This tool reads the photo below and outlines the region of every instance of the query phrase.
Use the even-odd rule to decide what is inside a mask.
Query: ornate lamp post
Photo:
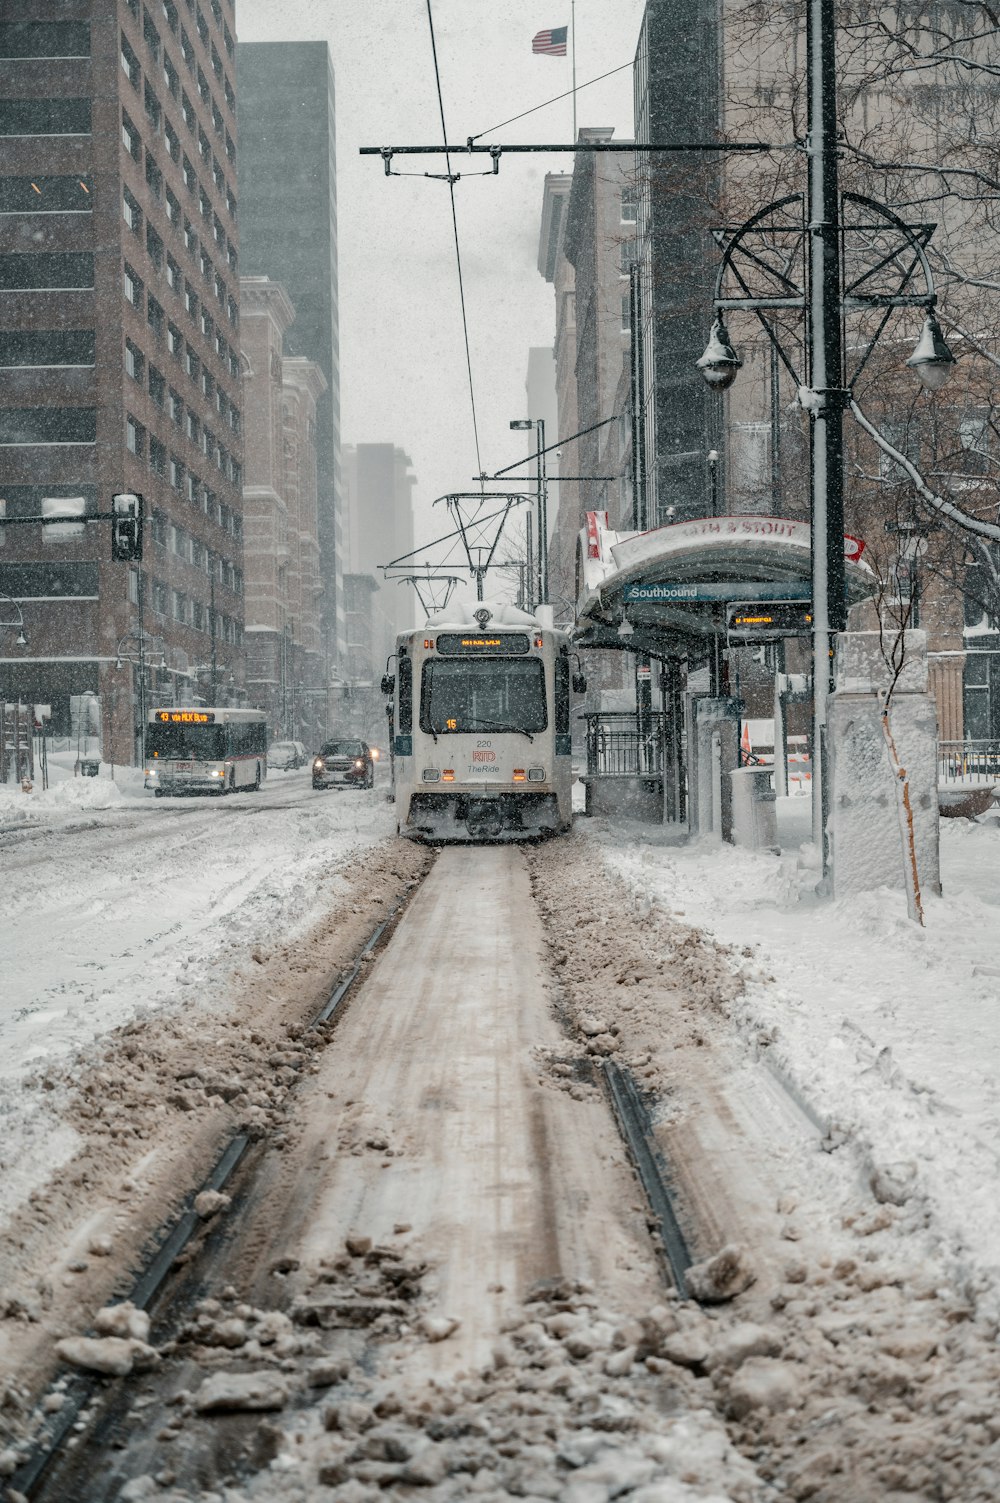
[[[738,228],[714,232],[723,253],[714,296],[715,319],[707,348],[697,364],[709,386],[722,392],[732,384],[743,363],[730,342],[723,315],[731,309],[753,311],[796,386],[810,418],[813,648],[813,836],[827,870],[825,742],[834,635],[846,627],[842,423],[854,387],[895,307],[924,307],[926,317],[919,342],[908,363],[929,390],[942,386],[954,362],[933,313],[937,297],[925,249],[934,224],[907,225],[891,208],[858,194],[839,192],[837,159],[834,0],[807,0],[808,117],[806,194],[791,194],[764,207]],[[844,318],[847,314],[881,314],[853,370],[845,362]],[[805,318],[806,380],[796,368],[797,353],[783,342],[776,314],[797,309]],[[846,270],[849,239],[862,265]]]

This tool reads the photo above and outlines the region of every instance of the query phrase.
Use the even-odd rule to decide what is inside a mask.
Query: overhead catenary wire
[[[450,201],[459,289],[473,431],[478,471],[482,472],[478,426],[465,296],[454,187],[454,177],[452,173],[450,154],[447,150],[448,141],[432,11],[431,0],[426,0],[426,4],[443,141],[445,145],[446,170]]]

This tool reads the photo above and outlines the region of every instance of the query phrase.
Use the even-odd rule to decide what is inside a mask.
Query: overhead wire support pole
[[[444,155],[447,163],[447,181],[452,184],[459,179],[451,170],[450,157],[455,156],[481,154],[492,156],[494,174],[498,173],[501,154],[602,152],[621,153],[763,153],[789,148],[772,143],[760,142],[633,143],[608,141],[603,142],[486,144],[470,136],[464,144],[393,146],[362,146],[358,154],[382,157],[386,175],[393,175],[391,164],[394,156]]]

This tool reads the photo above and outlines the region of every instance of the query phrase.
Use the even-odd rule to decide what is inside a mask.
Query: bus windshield
[[[146,738],[146,758],[189,761],[222,761],[226,755],[226,730],[224,725],[161,724],[153,723],[148,726]]]
[[[436,660],[425,663],[423,669],[420,715],[420,729],[435,734],[484,731],[533,733],[544,730],[547,723],[543,664],[537,659]]]

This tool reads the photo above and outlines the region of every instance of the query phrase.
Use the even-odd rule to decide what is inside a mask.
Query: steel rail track
[[[658,1250],[668,1275],[682,1298],[687,1298],[686,1273],[693,1262],[680,1226],[669,1187],[667,1171],[654,1134],[651,1119],[632,1075],[612,1059],[603,1059],[600,1066],[614,1116],[640,1180],[659,1234]]]
[[[205,1191],[222,1191],[244,1158],[252,1140],[244,1131],[232,1134],[204,1182],[188,1194],[181,1211],[125,1297],[139,1310],[148,1310],[163,1287],[177,1259],[204,1223],[194,1210],[195,1199]],[[79,1423],[90,1402],[101,1394],[102,1374],[73,1374],[65,1388],[63,1405],[44,1426],[27,1459],[8,1481],[8,1487],[29,1500],[37,1494],[48,1470]],[[387,931],[398,919],[423,877],[402,894],[369,936],[321,1008],[304,1030],[309,1034],[334,1017]]]

